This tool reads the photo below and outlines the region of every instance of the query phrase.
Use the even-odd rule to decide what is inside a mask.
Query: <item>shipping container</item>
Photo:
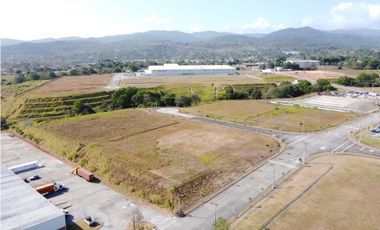
[[[50,184],[43,185],[36,188],[35,190],[41,194],[45,194],[47,193],[54,192],[55,190],[55,184],[53,183],[48,183]]]
[[[91,181],[95,178],[94,177],[93,173],[90,172],[82,168],[78,167],[77,167],[72,170],[72,173],[81,177],[87,180],[87,181]]]

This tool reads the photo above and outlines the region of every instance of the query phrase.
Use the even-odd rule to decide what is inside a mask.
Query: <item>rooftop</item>
[[[1,224],[1,229],[25,229],[32,226],[49,220],[64,215],[61,209],[60,209],[51,203],[44,197],[37,192],[30,186],[26,183],[18,176],[6,168],[4,165],[0,164],[1,172]]]

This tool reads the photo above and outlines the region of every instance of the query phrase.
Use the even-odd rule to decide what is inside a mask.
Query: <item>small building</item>
[[[26,229],[30,230],[49,229],[55,230],[59,229],[61,230],[66,229],[66,222],[65,215],[62,210],[51,203],[28,184],[24,182],[21,178],[9,170],[4,165],[0,164],[1,172],[1,212],[0,229],[15,229],[19,230]]]
[[[273,70],[271,69],[263,69],[262,71],[261,69],[261,74],[265,75],[269,75],[273,74]]]
[[[300,68],[300,69],[307,70],[314,69],[318,67],[319,65],[320,67],[320,61],[314,60],[289,60],[286,62],[295,63],[293,64],[298,64]]]
[[[145,70],[145,75],[150,76],[177,76],[206,75],[236,75],[236,68],[228,65],[187,65],[169,64],[165,64],[160,66],[149,66],[147,70]]]

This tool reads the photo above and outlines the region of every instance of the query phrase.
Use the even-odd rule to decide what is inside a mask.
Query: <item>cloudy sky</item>
[[[320,29],[355,29],[359,28],[380,29],[380,0],[345,1],[333,0],[320,0],[316,1],[294,0],[281,1],[269,0],[261,1],[251,0],[179,0],[2,0],[0,4],[1,8],[0,19],[0,37],[29,40],[50,37],[63,37],[70,36],[93,37],[140,32],[150,30],[178,30],[186,32],[195,32],[207,30],[223,31],[238,33],[265,33],[289,27],[311,26]]]

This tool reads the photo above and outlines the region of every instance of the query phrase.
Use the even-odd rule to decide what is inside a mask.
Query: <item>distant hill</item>
[[[2,48],[4,46],[15,45],[23,42],[25,41],[15,39],[3,38],[1,38],[1,44]]]
[[[56,39],[43,39],[26,42],[12,39],[2,39],[2,63],[6,66],[15,62],[44,63],[72,63],[76,64],[92,62],[105,58],[122,60],[131,59],[156,59],[160,60],[175,59],[198,59],[221,58],[242,57],[256,55],[278,55],[283,49],[291,49],[313,54],[317,52],[325,54],[338,49],[344,49],[348,50],[365,48],[369,49],[380,48],[380,40],[377,36],[380,32],[375,30],[331,31],[325,31],[314,29],[310,27],[302,27],[300,28],[290,28],[267,34],[238,34],[210,31],[191,33],[186,33],[178,31],[163,31],[157,30],[131,34],[90,38],[71,37]]]

